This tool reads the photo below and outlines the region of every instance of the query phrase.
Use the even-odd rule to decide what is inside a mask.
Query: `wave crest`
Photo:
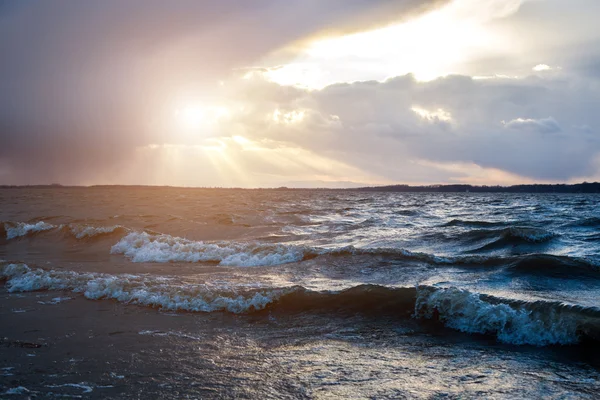
[[[123,254],[134,262],[214,262],[224,266],[269,266],[301,261],[310,255],[310,249],[299,246],[289,246],[281,244],[259,244],[228,242],[207,243],[200,241],[193,241],[164,234],[155,235],[144,232],[131,232],[111,248],[111,254]]]
[[[50,230],[57,228],[55,225],[50,224],[43,221],[40,221],[36,223],[30,223],[16,222],[18,223],[6,222],[4,224],[4,229],[6,233],[6,237],[8,240]]]
[[[72,224],[68,226],[69,232],[77,239],[91,238],[103,235],[107,235],[115,233],[120,233],[127,232],[126,228],[120,225],[96,227],[97,226],[83,225]]]
[[[226,311],[234,313],[242,313],[263,309],[290,289],[284,288],[273,290],[259,290],[231,291],[225,292],[221,289],[204,284],[193,285],[180,283],[172,278],[143,275],[112,275],[100,273],[84,273],[68,271],[33,269],[24,264],[8,264],[1,269],[0,278],[6,280],[9,292],[25,292],[43,290],[64,290],[82,294],[89,299],[112,299],[122,302],[149,306],[169,310],[176,310],[200,312]]]
[[[191,284],[172,277],[145,275],[90,273],[70,271],[34,269],[24,264],[7,264],[0,269],[0,280],[5,280],[8,292],[24,292],[42,290],[60,290],[80,293],[88,299],[113,299],[120,302],[148,306],[172,311],[249,313],[274,310],[287,313],[307,312],[359,313],[373,317],[379,315],[398,318],[437,319],[449,327],[463,332],[494,335],[499,341],[512,344],[543,346],[559,344],[576,344],[583,338],[600,341],[600,309],[543,301],[529,302],[505,299],[454,288],[440,288],[428,286],[397,288],[374,285],[361,285],[338,291],[313,291],[300,286],[276,287],[257,286],[253,288],[210,284]]]
[[[415,305],[415,317],[428,319],[437,318],[447,326],[463,332],[495,335],[500,341],[511,344],[543,346],[555,344],[573,344],[579,342],[581,334],[595,335],[600,325],[600,310],[590,309],[550,302],[526,302],[508,301],[455,288],[437,288],[421,285],[417,290],[417,297]]]
[[[473,250],[473,252],[480,251],[495,250],[518,245],[539,245],[547,243],[559,236],[557,233],[540,228],[520,227],[509,227],[504,229],[492,230],[476,230],[465,233],[465,240],[472,242],[480,242],[487,241],[487,243]]]
[[[33,235],[47,231],[61,231],[73,236],[77,239],[87,239],[109,234],[126,232],[127,228],[119,225],[111,226],[96,226],[81,224],[66,224],[56,225],[41,221],[35,223],[13,222],[4,222],[3,225],[7,240]]]
[[[503,222],[497,222],[478,220],[470,220],[456,219],[452,219],[452,220],[441,225],[441,226],[446,227],[478,227],[482,228],[489,227],[502,226],[507,224]]]
[[[195,241],[163,234],[152,234],[145,232],[131,232],[111,248],[111,254],[123,254],[134,262],[212,262],[224,266],[256,267],[261,266],[272,266],[302,261],[320,256],[382,256],[416,262],[424,262],[432,264],[451,264],[458,261],[454,259],[442,257],[425,253],[413,252],[398,248],[357,248],[353,246],[348,246],[333,248],[315,247],[286,243],[277,244],[256,242],[209,242]]]

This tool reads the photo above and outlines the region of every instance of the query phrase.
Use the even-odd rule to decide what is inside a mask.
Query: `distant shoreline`
[[[585,182],[576,184],[529,184],[506,186],[496,186],[455,184],[425,185],[414,186],[398,184],[399,185],[375,186],[352,188],[291,188],[287,187],[269,188],[201,187],[158,186],[150,185],[104,185],[82,186],[64,186],[59,184],[41,185],[0,185],[0,189],[114,189],[175,189],[198,190],[244,190],[267,191],[327,191],[360,192],[388,192],[411,193],[524,193],[600,193],[600,182],[589,183]]]

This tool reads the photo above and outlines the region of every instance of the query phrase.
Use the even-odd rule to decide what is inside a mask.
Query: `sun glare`
[[[514,2],[510,8],[501,0],[489,0],[485,2],[479,2],[472,0],[457,0],[441,8],[409,21],[395,25],[369,31],[338,37],[322,38],[311,43],[294,62],[269,71],[265,74],[266,78],[280,84],[318,89],[339,81],[383,80],[390,77],[411,73],[420,81],[426,81],[454,73],[464,73],[471,60],[482,55],[497,55],[515,46],[487,25],[489,21],[515,11]]]
[[[204,111],[200,106],[196,105],[187,105],[187,106],[177,109],[175,113],[178,120],[182,127],[189,129],[195,129],[200,127],[204,118]]]
[[[178,108],[175,111],[175,116],[180,126],[188,130],[196,130],[202,127],[219,122],[230,117],[230,110],[225,107],[205,107],[195,104],[191,104]]]
[[[294,124],[299,123],[303,121],[305,117],[305,111],[301,110],[294,110],[287,112],[282,111],[276,108],[272,115],[272,119],[275,123],[282,124]]]

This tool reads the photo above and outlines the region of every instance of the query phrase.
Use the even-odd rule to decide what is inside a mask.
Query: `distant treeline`
[[[447,193],[462,192],[485,193],[600,193],[600,183],[596,182],[590,183],[585,182],[577,184],[535,184],[504,186],[488,186],[458,185],[438,185],[420,186],[396,185],[372,187],[367,187],[347,190],[387,192],[420,192]]]
[[[445,185],[426,185],[420,186],[400,185],[378,186],[342,189],[320,188],[311,189],[303,188],[293,188],[283,187],[267,189],[263,188],[254,189],[207,187],[201,188],[164,186],[126,185],[105,185],[91,186],[88,188],[106,189],[112,188],[117,189],[171,188],[172,189],[206,189],[210,190],[214,189],[225,190],[260,190],[297,191],[316,190],[339,191],[397,192],[412,192],[445,193],[470,192],[475,193],[600,193],[600,182],[594,182],[592,183],[585,182],[577,184],[536,184],[505,186],[479,186],[459,184]],[[88,187],[81,186],[63,186],[59,184],[52,184],[50,185],[25,185],[21,186],[13,185],[0,185],[0,188],[39,188],[43,189],[60,188],[75,188],[84,189]]]

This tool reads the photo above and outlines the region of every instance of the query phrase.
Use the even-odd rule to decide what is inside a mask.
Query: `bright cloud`
[[[72,3],[10,2],[10,7],[0,7],[0,46],[4,51],[0,71],[0,183],[128,183],[203,186],[312,186],[390,183],[509,183],[539,181],[569,181],[600,176],[600,116],[597,111],[600,86],[600,32],[597,28],[600,4],[597,0],[400,0],[296,0],[141,2]]]
[[[520,44],[488,27],[491,21],[513,14],[522,6],[523,0],[489,0],[483,1],[455,0],[422,16],[396,25],[340,37],[328,38],[312,42],[299,57],[299,61],[283,66],[268,75],[275,82],[315,88],[319,88],[342,79],[348,81],[371,79],[383,79],[400,74],[413,73],[419,80],[429,80],[448,74],[468,71],[468,65],[474,58],[498,56],[517,50]]]
[[[538,64],[531,69],[534,71],[539,72],[544,71],[548,71],[552,69],[551,67],[546,64]]]
[[[452,114],[440,108],[436,109],[438,110],[431,111],[415,106],[410,109],[422,118],[430,122],[452,122]]]
[[[561,127],[553,117],[547,117],[549,118],[533,119],[529,118],[527,119],[521,118],[517,118],[507,122],[502,121],[505,128],[517,130],[533,130],[538,131],[542,133],[553,133],[561,131]]]

